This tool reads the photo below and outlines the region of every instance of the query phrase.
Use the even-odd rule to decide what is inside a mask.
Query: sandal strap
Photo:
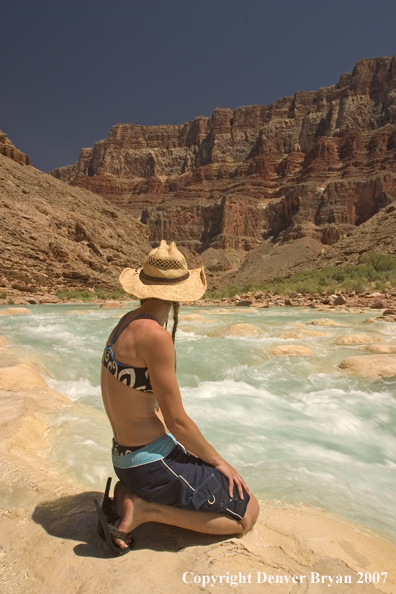
[[[131,532],[126,533],[121,531],[117,529],[113,526],[109,525],[108,527],[110,532],[112,536],[121,540],[127,544],[131,537]]]

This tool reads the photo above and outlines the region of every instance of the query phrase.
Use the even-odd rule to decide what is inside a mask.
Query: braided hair
[[[174,344],[175,342],[175,337],[177,329],[178,323],[178,314],[180,305],[179,302],[172,302],[173,308],[173,321],[172,336],[172,340]]]

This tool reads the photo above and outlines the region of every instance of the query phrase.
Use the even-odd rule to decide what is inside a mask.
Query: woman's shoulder
[[[139,316],[132,317],[125,328],[125,332],[127,335],[136,337],[138,335],[141,340],[150,341],[154,339],[166,343],[168,339],[172,342],[169,332],[163,328],[155,317],[149,317],[145,315],[137,315]]]

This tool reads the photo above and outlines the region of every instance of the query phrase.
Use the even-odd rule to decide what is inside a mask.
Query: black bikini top
[[[105,347],[103,356],[102,363],[110,372],[117,379],[128,386],[144,392],[153,392],[150,381],[147,367],[135,367],[122,363],[115,358],[113,351],[113,346],[120,335],[129,325],[133,321],[137,319],[153,319],[159,323],[158,319],[152,314],[140,314],[133,318],[121,329],[122,322],[129,313],[123,316],[117,326],[113,337],[109,344]]]

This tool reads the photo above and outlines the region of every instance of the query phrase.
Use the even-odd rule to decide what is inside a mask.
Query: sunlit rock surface
[[[323,326],[332,327],[340,326],[343,325],[339,323],[334,320],[327,318],[320,318],[322,319],[317,319],[311,320],[306,322],[306,324],[311,325]]]
[[[311,348],[305,346],[293,344],[294,345],[279,345],[275,347],[270,350],[270,355],[275,356],[285,356],[283,355],[292,356],[312,356],[315,354]]]
[[[226,337],[240,337],[257,336],[261,334],[262,330],[256,326],[252,324],[247,323],[245,324],[234,324],[226,328],[210,332],[209,336]]]
[[[0,308],[0,316],[12,316],[27,315],[31,315],[32,313],[29,309],[25,308],[20,308],[17,307],[13,308],[3,308],[5,309]]]
[[[357,356],[349,357],[340,363],[339,367],[355,375],[376,379],[396,376],[396,355],[378,354],[377,355]]]
[[[335,342],[338,345],[343,345],[364,344],[374,342],[371,336],[364,334],[348,334],[342,336],[338,338]]]

